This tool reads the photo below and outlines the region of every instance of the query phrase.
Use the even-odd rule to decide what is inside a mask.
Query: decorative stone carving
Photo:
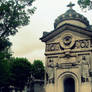
[[[64,63],[58,64],[57,62],[56,67],[59,68],[64,69],[68,69],[77,67],[78,64],[74,63]]]
[[[48,82],[50,83],[54,83],[54,63],[53,59],[49,58],[51,59],[47,59],[47,67],[46,71],[48,75]]]
[[[63,40],[64,45],[69,46],[70,45],[72,41],[72,37],[68,35],[69,36],[64,37]]]
[[[87,56],[82,56],[81,66],[81,70],[82,82],[84,82],[88,81],[89,73],[89,63],[87,61],[88,57],[87,59]]]
[[[59,51],[60,50],[60,46],[59,43],[49,43],[51,44],[46,44],[46,51]]]
[[[54,72],[53,68],[48,67],[47,70],[48,75],[48,79],[52,79],[54,76]]]
[[[53,59],[48,59],[47,66],[51,68],[55,67],[54,66],[54,64]]]
[[[74,42],[74,38],[72,34],[68,33],[64,34],[64,35],[61,39],[61,43],[60,41],[61,47],[66,49],[71,48],[74,44],[75,40]]]
[[[87,40],[77,40],[75,46],[77,48],[90,48],[90,40],[86,39]]]

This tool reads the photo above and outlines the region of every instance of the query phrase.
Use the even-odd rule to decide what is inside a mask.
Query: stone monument
[[[45,42],[46,48],[45,47],[46,65],[46,71],[45,76],[46,74],[45,82],[46,92],[92,92],[91,89],[92,91],[92,78],[91,80],[92,74],[92,27],[86,17],[76,12],[73,8],[74,4],[70,3],[68,6],[69,8],[66,12],[58,17],[55,21],[54,26],[54,30],[50,32],[44,32],[42,37],[40,38],[42,42]]]

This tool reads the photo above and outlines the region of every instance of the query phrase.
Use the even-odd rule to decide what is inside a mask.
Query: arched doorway
[[[64,81],[64,92],[75,92],[75,82],[73,78],[65,78]]]

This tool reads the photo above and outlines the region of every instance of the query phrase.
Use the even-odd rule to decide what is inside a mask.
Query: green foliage
[[[8,49],[10,48],[11,44],[9,41],[9,40],[8,36],[13,35],[17,34],[15,33],[18,32],[18,28],[19,28],[21,27],[29,24],[30,14],[32,15],[32,13],[33,15],[36,8],[34,6],[33,8],[31,7],[33,2],[35,1],[33,0],[0,0],[0,52],[5,49],[7,48]]]
[[[11,80],[11,85],[13,85],[13,86],[18,88],[23,89],[27,82],[29,77],[31,76],[31,69],[32,67],[30,62],[25,58],[13,58],[11,64],[11,71],[12,75]]]
[[[33,81],[29,79],[32,79],[34,77],[36,79],[44,79],[44,71],[45,73],[44,67],[42,61],[38,60],[34,60],[34,63],[32,64],[25,58],[11,58],[9,59],[4,59],[0,60],[0,88],[4,87],[3,88],[3,90],[7,90],[5,91],[3,92],[9,92],[8,89],[9,90],[8,88],[10,85],[15,87],[16,88],[21,89],[19,90],[23,90],[25,86],[28,82]]]
[[[13,44],[9,41],[9,37],[7,36],[13,35],[17,34],[15,33],[18,32],[18,28],[23,26],[28,25],[30,16],[30,14],[33,14],[36,8],[35,7],[31,8],[32,4],[34,1],[35,0],[0,0],[0,59],[4,60],[5,59],[10,58],[11,55],[10,50],[10,46]]]
[[[3,60],[1,61],[5,60],[9,60],[12,55],[7,49],[1,52],[0,53],[0,60]]]
[[[92,9],[92,1],[88,0],[78,0],[78,3],[82,9],[87,8],[89,9],[87,10]]]
[[[11,75],[10,70],[10,65],[8,61],[6,60],[1,61],[0,59],[0,87],[5,87],[10,85],[10,81],[9,80]]]
[[[11,85],[13,85],[13,86],[18,88],[23,89],[31,75],[32,70],[32,66],[28,60],[24,58],[11,58],[11,54],[12,55],[10,51],[10,48],[12,44],[9,40],[9,36],[11,35],[15,35],[19,28],[23,26],[25,26],[29,24],[30,14],[33,15],[36,8],[34,7],[32,7],[32,2],[33,4],[34,0],[0,0],[0,88],[4,87],[3,88],[7,91],[3,91],[3,92],[7,92],[9,91],[5,88],[7,88]]]
[[[12,44],[13,43],[9,42],[9,39],[5,39],[3,38],[1,39],[0,40],[0,51],[4,51],[7,47],[8,50]]]
[[[32,74],[35,79],[44,79],[44,73],[45,69],[44,71],[44,66],[41,60],[34,60],[32,67],[33,66]]]
[[[10,43],[8,39],[3,39],[5,38],[1,39],[0,40],[0,60],[3,60],[1,61],[5,60],[9,60],[12,54],[10,51],[10,46],[12,45],[11,41]]]
[[[23,26],[28,25],[30,16],[29,15],[34,13],[34,12],[36,8],[35,7],[31,8],[27,7],[30,6],[31,7],[34,0],[7,0],[3,2],[0,2],[0,21],[1,19],[0,24],[0,38],[4,37],[5,38],[11,35],[15,35],[16,33],[17,31],[18,33],[18,28]]]
[[[9,59],[10,61],[11,54],[9,50],[9,49],[11,45],[11,43],[7,40],[9,39],[5,40],[7,39],[0,39],[0,88],[4,87],[3,88],[4,90],[7,86],[7,89],[10,84],[10,81],[9,81],[11,77],[10,66]],[[8,92],[8,90],[6,91]]]

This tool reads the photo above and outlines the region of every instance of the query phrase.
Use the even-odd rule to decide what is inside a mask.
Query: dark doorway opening
[[[64,92],[75,92],[75,82],[73,78],[66,78],[64,81]]]

